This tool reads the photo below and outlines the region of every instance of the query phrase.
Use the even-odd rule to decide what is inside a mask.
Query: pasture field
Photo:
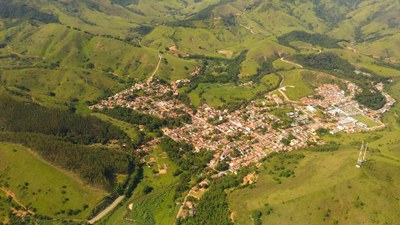
[[[386,77],[396,77],[400,76],[400,71],[392,68],[383,66],[377,65],[376,60],[363,54],[359,52],[355,52],[347,50],[340,49],[337,49],[333,50],[329,50],[329,52],[333,52],[337,54],[355,65],[358,67],[362,67],[370,70],[374,72],[379,75]]]
[[[2,187],[13,192],[18,200],[23,204],[39,214],[57,218],[86,219],[89,215],[90,211],[107,193],[97,188],[91,187],[85,184],[76,177],[41,160],[26,148],[19,145],[4,143],[0,143],[0,182]],[[72,215],[67,215],[69,210],[81,210],[82,212]],[[66,213],[56,214],[62,210]]]
[[[220,106],[231,103],[237,101],[248,100],[254,98],[258,93],[270,91],[274,87],[276,86],[279,81],[279,77],[273,74],[269,74],[264,76],[259,84],[256,83],[244,86],[238,86],[232,83],[223,84],[215,83],[202,83],[194,90],[188,95],[192,101],[193,105],[198,106],[204,103],[214,107]]]
[[[369,127],[374,127],[379,125],[380,124],[375,121],[365,116],[362,115],[358,115],[353,117],[360,122],[361,122],[365,124]]]
[[[175,187],[179,179],[173,175],[177,171],[177,166],[169,160],[167,155],[160,147],[156,146],[145,159],[146,161],[146,165],[144,165],[144,177],[133,193],[132,197],[123,203],[123,205],[115,210],[109,215],[99,222],[99,224],[115,225],[126,224],[144,225],[151,224],[157,224],[161,225],[166,224],[173,224],[178,211],[179,206],[174,201],[173,196],[175,191]],[[144,191],[145,187],[150,187],[154,189],[149,193],[145,195]],[[132,210],[128,209],[130,204],[132,206]]]
[[[396,187],[400,182],[397,172],[400,168],[400,160],[388,159],[379,153],[369,153],[368,160],[360,170],[355,167],[358,154],[359,145],[347,145],[342,147],[336,152],[329,152],[319,153],[303,151],[298,151],[290,153],[284,153],[289,156],[295,154],[302,154],[306,157],[293,166],[293,161],[273,157],[272,163],[265,163],[260,170],[258,182],[250,188],[240,189],[229,193],[229,198],[230,207],[233,212],[233,219],[236,224],[253,224],[250,215],[256,210],[262,212],[263,224],[358,224],[394,224],[399,206],[400,191]],[[293,168],[294,176],[287,178],[282,178],[278,181],[274,179],[275,175],[271,175],[271,170],[279,175],[280,171],[274,171],[275,164],[286,168]]]
[[[273,62],[273,67],[278,70],[291,70],[298,69],[299,67],[295,65],[285,62],[280,59],[278,59]]]
[[[311,86],[309,82],[305,79],[304,78],[303,73],[307,70],[302,70],[298,69],[300,70],[294,70],[281,72],[279,73],[283,78],[282,87],[286,87],[286,91],[285,92],[289,99],[292,100],[298,100],[303,97],[305,97],[314,93],[314,91]]]
[[[248,45],[249,50],[246,56],[246,59],[242,62],[241,67],[241,76],[244,77],[256,74],[259,67],[261,63],[274,55],[274,53],[279,52],[283,54],[289,54],[294,53],[294,50],[288,47],[280,45],[272,40],[268,39],[264,39],[259,41],[258,41],[253,44]]]

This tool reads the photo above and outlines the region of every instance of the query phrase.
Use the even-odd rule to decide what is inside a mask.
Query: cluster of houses
[[[357,120],[353,116],[362,115],[378,122],[378,118],[385,109],[373,111],[360,106],[353,98],[361,89],[351,82],[346,82],[348,90],[341,90],[336,84],[324,84],[317,88],[314,95],[301,99],[299,103],[282,101],[277,95],[268,94],[264,99],[255,100],[232,112],[225,109],[216,109],[205,104],[199,107],[194,111],[178,99],[179,89],[189,83],[189,80],[179,80],[169,84],[160,82],[156,79],[148,83],[136,83],[129,89],[119,93],[91,107],[93,109],[111,108],[119,106],[137,110],[143,113],[157,116],[161,118],[174,118],[186,114],[191,116],[191,122],[179,127],[163,129],[164,134],[177,141],[184,141],[193,145],[196,151],[214,151],[214,157],[209,164],[210,168],[215,169],[220,163],[227,163],[229,172],[236,173],[241,167],[256,163],[270,152],[287,151],[306,147],[310,142],[317,144],[323,144],[317,134],[318,128],[327,128],[333,133],[341,131],[348,132],[355,132],[368,129],[367,125]],[[291,120],[286,127],[272,126],[278,124],[286,119],[273,114],[273,110],[290,109],[284,116]],[[394,104],[394,99],[385,94],[388,101],[384,108]]]
[[[192,110],[175,97],[179,94],[178,90],[178,86],[188,82],[188,80],[178,80],[170,84],[162,84],[159,80],[155,79],[147,83],[136,83],[131,88],[118,93],[99,103],[90,107],[91,110],[96,109],[100,110],[105,109],[111,109],[117,106],[123,107],[139,111],[145,114],[153,115],[163,119],[174,118],[182,116],[186,114],[193,114]]]
[[[324,123],[320,124],[325,128],[330,129],[331,133],[342,132],[351,133],[370,130],[385,126],[381,121],[382,114],[390,109],[395,102],[395,99],[383,91],[383,84],[379,84],[376,86],[379,91],[381,91],[386,98],[386,104],[380,110],[371,110],[359,104],[355,99],[355,95],[362,91],[359,87],[353,83],[346,81],[347,89],[345,90],[340,89],[338,85],[332,84],[323,84],[315,90],[317,94],[300,99],[300,102],[311,107],[319,108],[324,115]],[[369,120],[373,123],[377,124],[376,127],[370,127],[362,121],[356,119],[361,116],[365,120]]]

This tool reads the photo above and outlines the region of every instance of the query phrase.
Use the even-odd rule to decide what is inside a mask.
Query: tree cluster
[[[335,39],[323,34],[313,34],[302,31],[293,31],[285,34],[279,37],[278,36],[278,41],[280,44],[292,47],[290,43],[294,41],[300,41],[309,43],[313,45],[315,45],[326,48],[339,48],[341,47],[337,44],[339,40]]]
[[[52,23],[57,22],[59,21],[57,17],[55,15],[47,13],[42,12],[37,9],[32,7],[25,4],[21,4],[13,2],[14,1],[4,0],[0,0],[0,16],[1,18],[20,19],[22,18],[32,20],[37,20],[46,23]]]
[[[0,129],[3,130],[17,132],[27,132],[38,133],[60,137],[65,140],[72,143],[79,144],[107,143],[109,140],[116,139],[125,139],[126,135],[123,131],[112,125],[92,116],[82,116],[66,111],[54,109],[49,109],[35,104],[19,102],[7,97],[1,97],[0,114]]]

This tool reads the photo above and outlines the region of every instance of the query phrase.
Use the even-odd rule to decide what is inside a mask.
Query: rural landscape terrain
[[[319,224],[334,225],[375,224],[400,225],[400,106],[400,0],[89,0],[0,0],[0,224],[59,224],[67,225],[88,224],[111,225],[204,225]]]

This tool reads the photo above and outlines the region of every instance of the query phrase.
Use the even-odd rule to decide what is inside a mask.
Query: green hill
[[[159,164],[172,165],[172,170],[163,176],[155,176],[153,164],[140,173],[142,164],[136,162],[138,155],[125,159],[131,152],[122,146],[143,144],[160,134],[160,130],[150,131],[142,124],[129,123],[97,113],[93,114],[102,120],[93,118],[88,106],[129,87],[134,83],[147,80],[153,74],[166,83],[185,78],[191,79],[190,86],[181,88],[182,97],[194,108],[203,103],[216,107],[231,109],[276,89],[281,84],[296,87],[287,91],[289,98],[295,100],[313,93],[313,88],[322,83],[341,79],[353,81],[362,87],[363,92],[357,96],[360,103],[372,108],[378,108],[385,103],[383,95],[373,94],[376,89],[372,84],[385,81],[386,91],[400,101],[400,23],[398,19],[400,2],[391,0],[153,0],[0,0],[0,103],[4,112],[0,119],[0,135],[4,142],[0,144],[0,160],[7,158],[0,166],[0,186],[4,186],[5,178],[18,176],[24,164],[15,160],[15,153],[25,162],[32,162],[32,171],[10,182],[10,186],[23,203],[35,207],[39,215],[54,217],[58,219],[86,219],[103,195],[121,192],[121,187],[137,188],[130,199],[104,219],[102,223],[127,223],[140,213],[138,221],[153,224],[173,221],[178,211],[173,198],[175,188],[183,178],[195,182],[184,176],[159,147],[149,153]],[[303,150],[274,157],[263,163],[258,170],[259,181],[252,186],[227,191],[229,207],[235,224],[259,224],[260,220],[266,224],[395,224],[396,209],[400,207],[396,172],[399,167],[399,110],[398,105],[383,117],[389,126],[383,131],[324,138],[342,143],[338,151],[326,153]],[[76,202],[60,203],[59,197],[52,199],[22,187],[25,180],[36,189],[50,188],[42,179],[38,179],[40,167],[48,172],[47,176],[55,179],[58,186],[62,185],[59,176],[72,188],[70,195]],[[101,137],[90,142],[83,142],[88,134],[85,121],[94,121],[104,127],[113,127],[119,135],[115,136],[100,129]],[[353,167],[361,141],[369,139],[372,151],[367,165],[358,170]],[[45,132],[25,125],[52,123],[64,116],[68,118],[54,130]],[[104,187],[93,194],[79,179],[90,182],[92,168],[107,179],[101,177],[91,184]],[[5,195],[0,192],[0,217],[4,217],[15,202],[7,202]],[[74,216],[65,213],[53,215],[65,208],[77,209],[86,201],[90,208]],[[75,160],[75,151],[89,161],[96,158],[97,153],[103,155],[102,159],[86,166],[84,159]],[[28,151],[27,147],[42,154],[46,164]],[[155,191],[147,195],[142,192],[149,184]],[[355,69],[370,72],[371,76],[357,75]],[[113,169],[114,162],[106,160],[117,159],[120,169]],[[5,96],[14,103],[7,110]],[[127,211],[128,203],[137,203],[131,211]],[[73,138],[66,134],[64,130],[74,130]],[[286,172],[289,178],[278,177],[281,172]],[[48,162],[64,170],[54,169]],[[286,171],[280,171],[280,164],[284,165]],[[0,218],[0,223],[7,223],[7,219]],[[79,192],[85,193],[84,197],[79,199]],[[304,158],[294,160],[300,153]],[[18,143],[25,146],[14,145],[5,142]],[[60,155],[70,160],[67,164]],[[84,121],[77,127],[78,120]],[[139,165],[132,171],[133,164]],[[24,113],[17,112],[24,107]],[[9,152],[15,148],[17,153]]]

